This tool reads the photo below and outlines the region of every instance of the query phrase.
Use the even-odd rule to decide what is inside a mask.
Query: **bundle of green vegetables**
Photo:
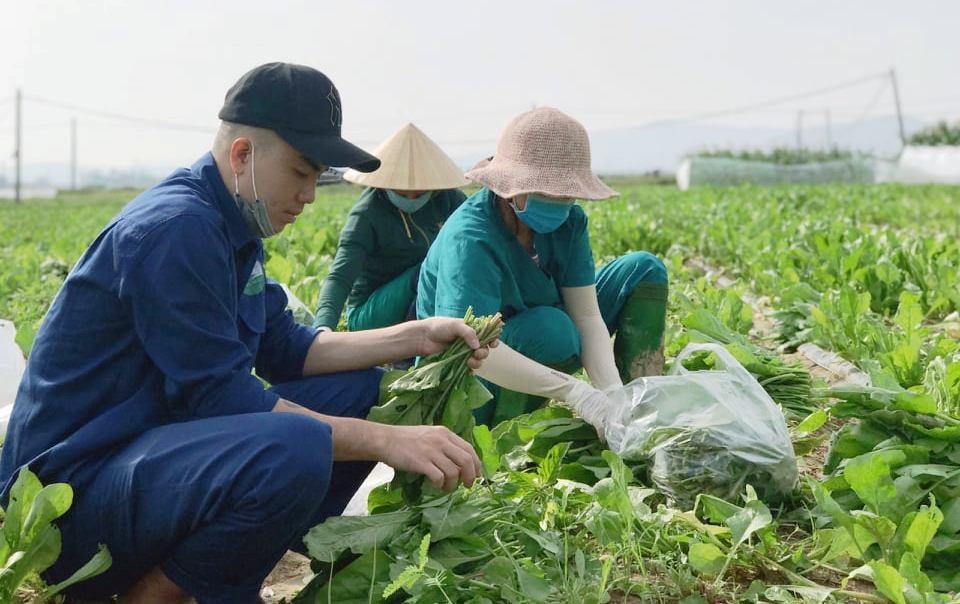
[[[783,408],[785,413],[794,415],[796,419],[802,418],[819,408],[811,393],[812,382],[809,372],[800,364],[784,362],[779,356],[753,344],[745,336],[732,330],[722,323],[714,314],[703,308],[691,310],[682,320],[690,341],[722,344],[758,381],[767,393]],[[692,370],[711,369],[715,360],[710,355],[702,354],[688,360],[684,366]]]
[[[394,371],[387,374],[381,384],[381,405],[371,409],[367,419],[381,423],[396,425],[443,425],[472,444],[475,422],[471,411],[481,406],[492,397],[489,392],[470,371],[467,364],[474,351],[460,338],[444,350],[421,360],[415,367],[407,371]],[[489,345],[499,338],[503,323],[500,314],[476,317],[469,308],[463,320],[476,331],[481,346]],[[410,503],[419,502],[425,486],[423,476],[398,471],[391,486],[402,491],[404,500]]]

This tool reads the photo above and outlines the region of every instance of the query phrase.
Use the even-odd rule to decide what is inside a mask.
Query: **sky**
[[[411,120],[454,156],[491,154],[500,130],[511,117],[536,105],[554,105],[581,121],[593,133],[710,113],[859,80],[859,84],[767,108],[699,120],[706,124],[791,128],[802,110],[808,123],[828,109],[835,124],[894,113],[892,90],[884,73],[895,67],[904,113],[923,122],[960,119],[959,37],[960,1],[803,1],[743,0],[699,2],[489,0],[482,2],[357,0],[353,2],[157,0],[0,0],[0,177],[13,174],[15,89],[23,92],[23,160],[28,166],[66,165],[70,157],[70,120],[76,117],[78,161],[82,169],[163,169],[188,164],[208,149],[225,91],[242,73],[261,63],[278,60],[308,64],[326,73],[337,85],[344,104],[344,136],[370,149]],[[155,121],[153,126],[104,116],[93,111]]]

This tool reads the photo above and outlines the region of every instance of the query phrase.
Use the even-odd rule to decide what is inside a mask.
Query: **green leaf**
[[[472,410],[483,406],[488,401],[494,397],[485,386],[474,375],[470,374],[465,379],[462,387],[466,394],[466,405]]]
[[[429,532],[422,539],[419,548],[417,564],[408,566],[383,590],[382,597],[386,599],[396,592],[402,589],[409,592],[416,582],[423,576],[425,567],[429,559],[428,553],[431,539]]]
[[[481,567],[481,573],[487,583],[507,588],[511,588],[516,582],[515,568],[510,559],[502,556],[497,556]]]
[[[914,293],[907,291],[903,291],[900,295],[899,306],[894,321],[905,333],[909,337],[923,321],[924,314],[919,302],[919,297]]]
[[[266,262],[265,271],[272,279],[281,283],[290,283],[291,278],[294,269],[292,264],[282,254],[271,254],[269,260]]]
[[[793,429],[796,434],[805,434],[817,431],[819,429],[825,424],[828,418],[828,414],[824,410],[820,409],[810,414]]]
[[[960,498],[955,498],[948,501],[943,507],[943,521],[941,525],[941,530],[949,535],[960,535]]]
[[[758,499],[747,502],[744,508],[729,518],[724,522],[730,527],[734,550],[749,539],[752,534],[772,524],[772,516],[768,507]]]
[[[19,545],[23,528],[25,517],[31,509],[37,494],[42,490],[43,486],[34,473],[24,466],[19,473],[17,478],[10,490],[9,501],[5,516],[3,529],[5,538],[10,547],[10,551],[16,551]]]
[[[891,450],[873,452],[862,455],[850,460],[843,472],[845,478],[857,495],[872,512],[899,520],[905,511],[897,508],[897,490],[891,477],[891,465],[899,465],[906,461],[906,456],[902,451]]]
[[[921,570],[920,559],[911,552],[906,552],[902,558],[898,570],[901,576],[905,580],[907,587],[908,601],[913,602],[928,602],[926,595],[933,593],[934,589],[932,582],[928,576]]]
[[[368,552],[378,545],[382,545],[396,535],[416,517],[413,511],[398,511],[370,516],[341,516],[329,518],[309,531],[304,540],[311,557],[324,562],[334,562],[347,548],[358,554]]]
[[[516,569],[519,587],[521,592],[530,602],[547,602],[551,594],[552,589],[549,583],[543,578],[524,568],[519,567]]]
[[[456,538],[447,538],[433,544],[430,558],[453,572],[458,566],[489,558],[488,547],[484,539],[472,535]]]
[[[534,531],[521,525],[515,527],[539,545],[542,550],[554,555],[559,555],[562,550],[561,540],[557,536],[555,531],[543,532],[545,531]]]
[[[391,488],[391,484],[387,483],[372,489],[368,495],[367,502],[367,508],[370,515],[379,515],[388,512],[398,511],[403,505],[402,491]]]
[[[599,505],[594,505],[589,511],[584,522],[584,524],[593,536],[603,545],[609,546],[622,543],[625,537],[625,529],[623,517],[620,513],[606,509]]]
[[[903,578],[897,569],[881,561],[872,561],[867,563],[872,571],[873,581],[878,591],[896,604],[907,604],[904,597],[905,583]]]
[[[723,523],[729,518],[743,509],[741,507],[714,496],[706,494],[699,494],[695,508],[700,516],[714,523]]]
[[[37,534],[55,520],[67,512],[73,503],[73,491],[69,484],[63,483],[54,483],[44,487],[37,493],[23,526],[23,531],[21,535],[21,542],[29,544]]]
[[[67,588],[75,584],[97,576],[105,572],[112,564],[112,558],[106,545],[100,544],[97,553],[84,565],[65,580],[49,587],[42,593],[41,599],[46,600],[61,592]]]
[[[20,348],[25,358],[29,357],[32,347],[36,337],[36,329],[29,323],[18,325],[15,340],[16,343]]]
[[[708,543],[698,543],[691,544],[688,559],[689,563],[693,569],[701,575],[716,576],[723,568],[726,556],[716,545]]]
[[[14,586],[19,586],[26,577],[34,573],[41,573],[52,565],[60,555],[61,549],[61,535],[59,530],[55,525],[47,524],[31,541],[25,550],[21,550],[22,555],[13,564],[8,563],[11,574],[3,578],[4,582]],[[10,560],[14,559],[12,555]]]
[[[423,417],[424,407],[421,403],[421,395],[416,392],[405,392],[394,396],[384,405],[373,407],[368,414],[367,419],[378,423],[394,425],[423,425],[427,420]]]
[[[828,587],[822,587],[787,585],[781,587],[800,597],[804,603],[812,603],[821,604],[827,601],[834,593],[835,589]]]
[[[389,569],[390,559],[383,550],[378,549],[366,553],[352,562],[334,575],[327,587],[320,590],[319,596],[315,602],[329,604],[366,604],[377,601],[379,595],[390,580]]]
[[[489,429],[485,424],[474,426],[473,433],[474,444],[482,463],[485,477],[489,479],[501,468],[501,457],[495,447],[491,433]]]
[[[461,389],[456,389],[450,393],[449,398],[442,407],[442,417],[439,423],[446,427],[456,434],[465,436],[469,439],[474,423],[473,415],[467,404],[466,395]]]
[[[423,520],[427,525],[434,539],[438,541],[450,537],[461,537],[469,535],[488,515],[486,510],[477,503],[468,501],[457,503],[451,501],[448,505],[423,509]]]
[[[563,459],[570,447],[570,442],[558,444],[551,448],[537,469],[538,474],[544,485],[550,485],[555,482]]]
[[[931,497],[930,506],[923,506],[912,518],[903,540],[904,554],[911,553],[919,560],[923,559],[928,546],[936,533],[943,520],[943,515],[936,505],[935,500]]]

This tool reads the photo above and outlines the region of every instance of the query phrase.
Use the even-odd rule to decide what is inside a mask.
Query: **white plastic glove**
[[[573,410],[585,421],[595,427],[599,436],[603,438],[610,406],[609,399],[604,393],[585,382],[577,381],[570,389],[562,402]]]
[[[623,399],[627,396],[624,386],[618,383],[610,386],[602,391],[572,376],[542,365],[524,356],[501,342],[497,347],[490,349],[490,354],[481,367],[475,371],[477,375],[498,385],[516,391],[551,398],[574,410],[579,416],[596,428],[599,436],[605,438],[604,432],[611,413],[622,413]]]

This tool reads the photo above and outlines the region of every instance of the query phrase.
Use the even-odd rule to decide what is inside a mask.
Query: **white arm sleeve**
[[[574,377],[541,364],[523,355],[500,341],[496,347],[489,349],[489,354],[475,374],[499,386],[516,391],[566,402],[578,384],[587,385]]]
[[[610,336],[600,312],[595,284],[590,286],[561,288],[561,292],[566,309],[580,334],[581,340],[581,361],[593,385],[600,390],[623,385],[616,367]]]
[[[550,398],[563,403],[572,408],[586,421],[596,427],[602,439],[608,415],[610,411],[609,397],[588,384],[569,375],[538,363],[500,342],[496,347],[490,349],[489,354],[475,374],[501,387],[528,394]]]

